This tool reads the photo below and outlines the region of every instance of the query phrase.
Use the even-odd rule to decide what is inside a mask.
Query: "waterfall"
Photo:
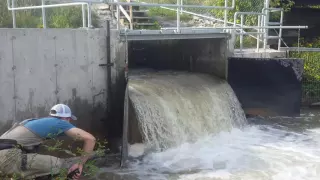
[[[159,150],[171,148],[186,142],[193,142],[202,137],[219,133],[222,131],[230,131],[233,127],[240,128],[247,124],[245,115],[235,94],[229,84],[224,80],[211,75],[198,73],[163,71],[154,72],[148,71],[139,71],[130,74],[128,84],[129,97],[132,103],[138,122],[139,129],[143,139],[143,144],[148,148]]]

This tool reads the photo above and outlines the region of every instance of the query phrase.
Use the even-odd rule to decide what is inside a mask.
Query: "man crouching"
[[[66,105],[62,104],[57,104],[50,109],[49,117],[47,117],[36,119],[28,119],[14,125],[6,132],[0,136],[0,172],[8,175],[17,174],[26,179],[32,179],[43,176],[58,174],[61,168],[67,168],[69,169],[68,173],[77,170],[80,172],[73,176],[73,179],[78,179],[81,175],[83,166],[93,152],[96,141],[95,137],[91,134],[81,129],[74,126],[70,122],[77,119],[72,113],[70,108]],[[54,138],[65,135],[77,140],[81,140],[84,142],[83,151],[87,154],[79,158],[79,161],[68,167],[66,167],[64,160],[54,156],[38,154],[37,149],[45,140]]]

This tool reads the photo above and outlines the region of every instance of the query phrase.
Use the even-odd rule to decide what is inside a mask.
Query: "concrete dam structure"
[[[165,36],[155,36],[151,39],[133,35],[125,36],[116,30],[94,29],[87,30],[59,29],[0,29],[0,36],[1,90],[0,100],[3,131],[14,121],[20,121],[27,118],[46,116],[49,108],[58,101],[69,104],[79,119],[76,125],[101,138],[106,138],[112,151],[121,152],[122,168],[129,170],[130,178],[150,179],[150,172],[155,179],[166,179],[170,176],[184,176],[189,168],[199,173],[210,167],[203,157],[192,158],[194,152],[184,150],[175,162],[169,162],[165,157],[174,159],[173,154],[177,154],[180,148],[187,149],[203,146],[203,154],[215,151],[212,147],[206,147],[207,141],[220,142],[215,138],[235,138],[244,129],[248,128],[245,115],[289,115],[299,114],[299,94],[301,90],[301,77],[303,66],[302,60],[262,58],[244,58],[234,57],[228,49],[228,33],[218,32],[195,35],[187,32]],[[268,134],[253,127],[244,137],[250,139],[256,132],[263,141]],[[118,172],[112,169],[113,177],[129,172]],[[231,132],[230,137],[220,134],[225,132]],[[222,144],[230,154],[229,146]],[[256,163],[256,157],[252,154],[251,159]],[[247,142],[237,144],[238,149]],[[234,164],[231,169],[238,168],[239,164]],[[249,176],[254,176],[253,172],[245,172]],[[222,164],[231,160],[221,159]],[[138,162],[131,158],[143,158]],[[151,168],[160,169],[156,172]],[[185,160],[189,165],[185,167]]]
[[[239,0],[225,1],[225,5],[206,7],[201,4],[180,6],[183,1],[176,1],[167,9],[175,11],[177,16],[176,27],[157,30],[137,30],[137,24],[152,24],[148,15],[136,16],[146,10],[132,7],[140,6],[165,8],[163,4],[151,4],[132,1],[107,1],[95,7],[104,11],[99,14],[106,23],[94,29],[92,25],[91,7],[96,1],[89,0],[78,4],[82,6],[82,29],[47,29],[45,17],[45,4],[36,8],[42,8],[43,29],[24,28],[15,28],[15,21],[13,17],[13,29],[0,29],[0,131],[6,131],[11,124],[29,118],[48,116],[50,106],[61,102],[69,105],[79,120],[74,124],[90,132],[99,139],[107,139],[108,145],[104,157],[97,162],[100,172],[89,179],[136,180],[164,180],[235,179],[254,180],[267,179],[280,180],[303,179],[319,179],[320,130],[316,128],[319,121],[320,114],[301,113],[302,80],[304,65],[304,60],[286,58],[287,51],[282,50],[282,30],[306,28],[302,26],[283,26],[283,16],[284,10],[280,8],[270,8],[268,0],[262,1],[253,8],[259,9],[232,13],[233,9],[238,12]],[[181,27],[180,17],[184,13],[209,21],[209,28],[189,27]],[[218,11],[225,13],[221,20],[216,20],[215,13],[210,13],[213,17],[188,11],[188,7],[209,9],[207,12]],[[244,36],[253,37],[258,46],[254,48],[245,48]],[[269,16],[273,12],[280,12],[279,22],[270,22]],[[246,25],[247,17],[256,15],[257,25]],[[278,49],[269,49],[270,39],[277,40]],[[13,14],[21,8],[15,10],[14,3],[7,3]],[[279,30],[279,36],[272,36],[268,32],[275,29]],[[235,49],[238,42],[240,49]],[[235,39],[239,36],[239,42]]]
[[[210,37],[187,39],[180,38],[174,39],[133,40],[128,41],[128,61],[129,69],[124,114],[123,139],[123,165],[129,156],[140,156],[145,154],[165,151],[186,143],[192,143],[206,136],[220,133],[225,131],[229,131],[247,126],[245,115],[278,116],[294,116],[300,113],[301,78],[303,71],[303,61],[298,59],[274,58],[245,58],[233,57],[232,52],[227,51],[228,37],[212,33]]]
[[[126,90],[124,110],[122,158],[122,170],[113,172],[113,177],[120,177],[126,179],[165,179],[229,179],[245,177],[249,180],[264,178],[269,179],[276,176],[276,178],[289,177],[281,172],[282,167],[292,167],[285,159],[297,157],[296,153],[291,153],[278,149],[271,150],[265,149],[255,149],[274,141],[278,143],[288,145],[289,141],[281,138],[288,132],[268,127],[250,126],[245,115],[264,116],[294,116],[300,114],[301,77],[303,72],[303,61],[299,59],[273,58],[257,58],[235,57],[227,50],[228,38],[213,35],[209,38],[204,38],[165,40],[166,39],[128,41],[128,63],[129,67]],[[310,158],[299,161],[303,164],[310,162]],[[316,175],[309,174],[301,177],[315,177]],[[304,143],[298,143],[299,148],[304,146]],[[303,154],[300,158],[306,158],[307,154]],[[288,137],[293,138],[294,135],[289,133]],[[305,137],[298,137],[299,141]],[[277,156],[273,159],[269,157]],[[274,166],[278,168],[270,168]]]
[[[128,44],[124,39],[124,35],[115,29],[109,32],[104,29],[84,30],[60,29],[0,29],[1,42],[0,61],[2,69],[0,79],[3,85],[1,89],[2,95],[0,100],[3,130],[7,128],[13,121],[20,121],[26,118],[45,116],[51,105],[60,102],[69,104],[79,116],[78,125],[90,131],[94,130],[97,136],[106,137],[110,139],[116,139],[122,137],[123,112],[126,81],[125,75],[126,63],[129,68],[129,80],[132,70],[151,69],[158,71],[168,70],[195,73],[203,73],[229,82],[246,113],[258,115],[291,115],[299,113],[299,94],[301,90],[301,75],[303,71],[303,64],[301,60],[262,58],[242,58],[234,57],[228,49],[228,33],[218,32],[203,34],[191,34],[187,32],[181,34],[161,36],[153,36],[152,40],[146,40],[144,35],[136,36],[127,36]],[[262,102],[271,97],[284,98],[279,101]],[[254,94],[251,87],[260,87],[260,91],[256,91],[254,98],[250,98]],[[268,90],[260,93],[261,87]],[[273,71],[270,76],[269,71]]]

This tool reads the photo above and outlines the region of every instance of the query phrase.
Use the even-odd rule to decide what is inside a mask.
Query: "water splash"
[[[194,142],[202,137],[218,133],[222,131],[229,131],[234,127],[240,128],[246,124],[245,115],[232,89],[227,82],[216,77],[204,74],[199,74],[183,72],[172,72],[164,71],[162,72],[147,72],[130,75],[128,86],[131,100],[137,116],[140,130],[142,134],[145,145],[149,148],[153,148],[157,150],[162,150],[177,146],[187,142]]]
[[[130,173],[139,179],[176,180],[293,180],[315,180],[320,178],[320,134],[319,128],[301,133],[290,132],[265,125],[260,126],[248,126],[242,129],[233,129],[229,132],[223,132],[205,137],[193,143],[185,143],[177,147],[170,148],[165,151],[151,153],[144,157],[142,161],[131,162],[129,167]]]

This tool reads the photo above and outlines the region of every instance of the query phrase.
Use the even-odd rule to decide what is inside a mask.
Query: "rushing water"
[[[204,179],[223,179],[264,180],[290,180],[294,179],[297,180],[304,179],[315,180],[320,178],[320,129],[315,129],[307,131],[301,134],[278,129],[267,126],[249,126],[242,130],[234,129],[230,132],[223,132],[218,135],[205,137],[194,143],[186,143],[159,153],[152,153],[144,157],[142,161],[132,162],[130,165],[132,171],[143,179],[174,179],[189,180]]]
[[[135,154],[143,154],[143,147],[151,146],[162,147],[160,151],[145,153],[142,157],[128,162],[127,168],[116,173],[130,175],[125,179],[162,180],[320,180],[320,135],[319,116],[315,113],[308,113],[296,118],[284,117],[277,117],[265,119],[249,119],[247,123],[243,118],[241,109],[231,89],[225,82],[203,75],[193,75],[182,73],[166,75],[157,73],[134,77],[130,88],[131,98],[136,103],[135,107],[138,114],[145,141],[144,145],[132,145],[130,151],[142,151]],[[174,113],[178,110],[184,113]]]
[[[234,127],[240,127],[246,124],[245,115],[232,89],[226,81],[220,79],[210,75],[180,72],[145,72],[142,74],[131,75],[128,85],[129,89],[129,95],[135,109],[142,135],[146,146],[150,148],[159,150],[177,146],[183,143],[196,141],[200,138],[223,131],[229,131]]]

